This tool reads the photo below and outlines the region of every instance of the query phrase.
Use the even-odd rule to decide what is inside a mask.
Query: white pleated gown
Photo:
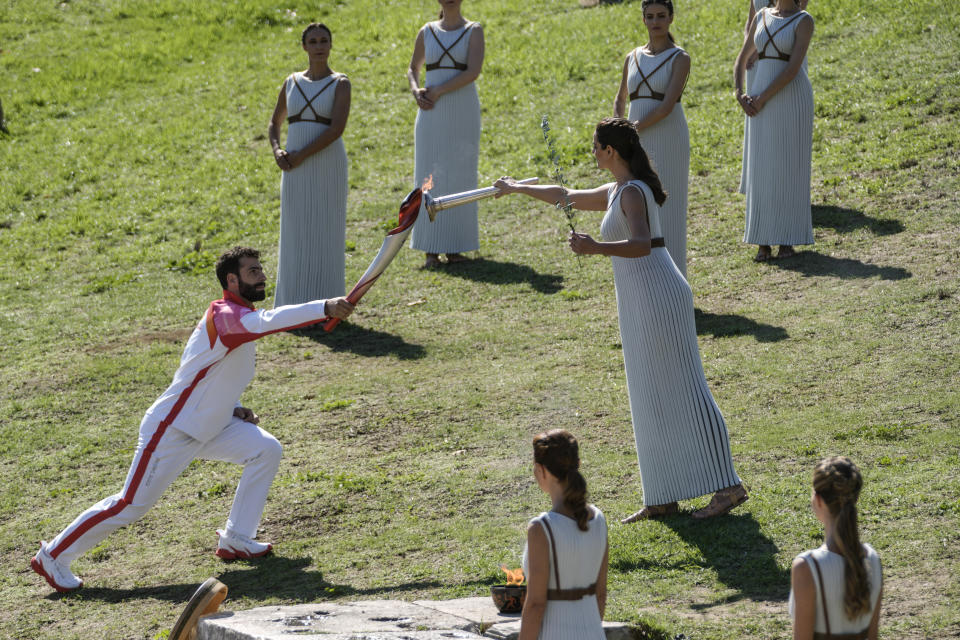
[[[639,132],[641,142],[659,177],[668,197],[661,209],[662,215],[663,235],[667,249],[681,273],[686,277],[686,230],[690,150],[688,126],[682,105],[677,102],[667,117]],[[631,94],[640,86],[640,96],[650,96],[651,90],[661,94],[665,92],[671,77],[673,64],[680,48],[671,48],[652,56],[637,48],[630,55],[631,60],[628,75],[628,88]],[[628,118],[632,121],[637,121],[662,104],[655,98],[641,97],[630,101]],[[648,79],[644,84],[637,68],[637,62]],[[658,69],[658,65],[670,56],[674,56]]]
[[[691,289],[664,247],[657,247],[647,256],[639,258],[612,257],[619,320],[631,412],[645,505],[659,505],[695,497],[740,484],[731,456],[727,427],[707,385],[698,346]],[[602,238],[607,241],[627,240],[631,235],[619,201],[623,190],[611,185],[608,208],[601,224]],[[645,197],[652,237],[661,237],[660,210],[649,187],[640,180],[627,183],[640,189]]]
[[[588,523],[588,532],[581,531],[573,519],[553,511],[541,514],[531,522],[547,520],[554,537],[559,568],[555,567],[552,553],[549,549],[550,533],[541,525],[547,538],[550,557],[550,573],[548,589],[582,589],[596,583],[607,544],[607,526],[603,513],[593,505],[588,506],[595,515]],[[589,595],[577,600],[548,600],[538,639],[543,640],[606,640],[595,595]],[[525,574],[529,576],[528,549],[524,547],[523,566]]]
[[[338,138],[324,149],[308,158],[297,168],[281,173],[281,221],[277,280],[274,305],[279,306],[343,296],[345,291],[345,222],[348,185],[348,163],[342,138]],[[323,90],[311,103],[318,116],[329,118],[332,113],[336,83],[332,76],[311,82],[301,71],[287,78],[285,85],[288,115],[301,113],[304,121],[291,123],[288,127],[286,150],[292,152],[304,148],[329,126],[313,120],[314,114],[310,108],[304,109],[307,101],[294,84],[293,77],[309,99]]]
[[[741,167],[742,169],[739,187],[739,191],[742,195],[746,193],[746,182],[745,178],[746,174],[747,158],[749,147],[748,143],[752,118],[745,115],[744,133],[743,156]],[[746,95],[754,95],[752,81],[756,74],[751,70],[745,70],[744,81],[745,91]],[[752,0],[755,15],[762,9],[770,6],[770,0]],[[805,55],[802,65],[805,73],[807,70],[807,59]]]
[[[420,187],[429,176],[433,176],[433,187],[429,190],[434,197],[476,189],[481,125],[480,105],[475,83],[470,83],[439,98],[431,110],[418,110],[415,126],[415,183]],[[429,253],[458,253],[477,250],[479,246],[478,205],[474,202],[440,212],[432,223],[427,215],[419,215],[412,232],[411,248]],[[460,29],[445,31],[434,21],[432,33],[428,28],[424,33],[425,59],[427,64],[438,62],[444,67],[452,64],[449,56],[445,56],[437,38],[448,48],[456,62],[466,63],[472,22]],[[426,87],[435,86],[443,83],[462,71],[453,68],[426,70]]]
[[[804,245],[813,243],[810,185],[813,120],[814,105],[812,89],[804,64],[791,82],[776,93],[750,123],[746,141],[745,170],[746,217],[743,242],[759,245]],[[777,50],[788,55],[793,50],[796,26],[810,15],[805,12],[778,32],[779,28],[792,17],[780,18],[774,16],[768,7],[759,12],[754,38],[758,51],[763,51],[768,39],[767,30],[774,35],[773,42],[766,50],[774,56]],[[754,68],[752,83],[754,94],[760,93],[789,63],[776,57],[760,58]]]

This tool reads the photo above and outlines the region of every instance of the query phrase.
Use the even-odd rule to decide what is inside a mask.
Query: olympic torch
[[[362,297],[383,273],[402,247],[419,215],[421,206],[426,209],[432,223],[438,212],[464,204],[495,196],[500,190],[492,186],[460,193],[436,197],[430,196],[427,188],[417,188],[408,193],[401,203],[397,227],[389,231],[377,255],[353,288],[346,296],[350,303],[356,305]],[[341,321],[337,318],[331,318],[323,324],[324,331],[331,332]],[[538,177],[517,181],[521,184],[534,184],[538,182]]]

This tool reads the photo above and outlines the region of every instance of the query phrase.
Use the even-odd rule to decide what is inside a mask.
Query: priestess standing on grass
[[[558,186],[518,185],[510,177],[495,181],[502,194],[521,193],[553,204],[568,201],[575,209],[607,211],[600,226],[604,241],[598,241],[586,234],[570,233],[569,244],[574,253],[607,255],[612,261],[631,412],[643,489],[644,508],[624,519],[624,523],[677,513],[678,501],[715,492],[709,505],[693,513],[695,519],[722,515],[748,498],[733,465],[726,425],[706,383],[698,347],[691,290],[664,247],[660,221],[660,207],[667,197],[630,120],[609,117],[597,124],[592,151],[599,168],[610,172],[615,181],[590,190],[565,190]]]
[[[309,69],[288,75],[279,93],[269,128],[269,137],[275,161],[281,170],[281,214],[278,269],[274,305],[299,304],[313,299],[343,296],[345,287],[345,225],[348,163],[342,138],[350,110],[351,86],[346,76],[332,70],[328,63],[333,40],[329,27],[313,22],[302,31],[302,47],[308,56]],[[280,133],[285,116],[289,122],[286,150],[280,146]]]
[[[579,446],[575,436],[564,430],[557,429],[534,436],[533,441],[534,461],[533,472],[539,488],[551,497],[552,508],[529,522],[524,553],[524,571],[528,582],[527,593],[522,614],[519,640],[605,640],[602,620],[606,606],[608,550],[606,521],[601,510],[587,502],[587,484],[580,472]]]
[[[636,126],[641,142],[658,174],[662,177],[664,188],[670,197],[661,208],[661,220],[666,247],[681,273],[686,277],[686,229],[688,182],[690,155],[688,126],[680,99],[688,78],[691,64],[689,55],[676,44],[669,30],[674,16],[673,0],[643,0],[641,7],[644,23],[648,32],[648,43],[627,53],[620,85],[614,104],[614,115],[622,118],[625,114]]]
[[[824,527],[825,541],[820,548],[806,551],[795,558],[792,565],[789,607],[793,622],[794,640],[812,640],[817,638],[876,639],[878,635],[880,605],[882,594],[882,572],[879,556],[869,544],[860,544],[856,505],[863,482],[859,468],[848,458],[839,456],[821,460],[814,469],[811,508]]]
[[[440,20],[425,24],[418,33],[407,75],[410,89],[418,107],[415,128],[415,183],[420,185],[432,176],[432,192],[438,196],[476,189],[481,119],[479,100],[474,82],[481,72],[484,56],[484,34],[481,26],[464,18],[461,13],[461,0],[438,0],[441,7]],[[451,209],[431,222],[427,216],[418,217],[412,232],[411,248],[426,252],[425,268],[440,266],[439,253],[445,253],[449,263],[468,260],[462,253],[479,249],[478,207],[475,202]],[[426,65],[424,87],[419,85],[420,68]]]

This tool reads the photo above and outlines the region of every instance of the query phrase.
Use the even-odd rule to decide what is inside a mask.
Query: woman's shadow
[[[750,513],[729,515],[702,521],[693,520],[688,514],[680,514],[665,518],[660,521],[670,528],[687,544],[695,547],[703,558],[699,565],[714,570],[719,581],[737,592],[733,597],[725,595],[712,602],[690,605],[694,609],[704,609],[745,599],[771,601],[782,601],[788,598],[790,586],[790,571],[777,566],[776,557],[778,549],[775,543],[761,531],[760,525]],[[611,568],[624,572],[639,569],[658,569],[661,565],[645,561],[611,561]]]
[[[523,283],[528,283],[535,291],[546,294],[555,294],[563,288],[563,276],[554,274],[541,274],[529,266],[508,262],[500,262],[483,258],[477,258],[469,261],[445,265],[444,272],[450,275],[479,282],[497,285]]]
[[[879,236],[890,235],[902,232],[905,226],[897,219],[881,219],[871,217],[858,210],[827,205],[815,205],[811,207],[814,226],[832,228],[839,233],[847,233],[857,229],[868,228],[872,234]]]
[[[715,338],[745,335],[752,335],[757,342],[777,342],[789,338],[788,332],[782,327],[758,322],[744,316],[733,314],[716,314],[695,308],[695,321],[698,335],[711,334]]]
[[[423,346],[407,342],[400,336],[385,332],[360,326],[347,321],[339,324],[330,332],[323,330],[323,323],[319,323],[306,328],[290,331],[295,335],[308,338],[316,342],[324,344],[332,351],[348,351],[362,356],[375,357],[391,355],[401,360],[416,360],[426,356],[426,350]]]

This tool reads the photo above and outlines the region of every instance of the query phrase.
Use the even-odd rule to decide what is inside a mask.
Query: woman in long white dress
[[[278,97],[269,128],[269,137],[275,161],[281,170],[281,221],[275,307],[343,296],[345,287],[345,243],[348,164],[342,137],[350,111],[351,85],[346,76],[332,70],[328,63],[333,40],[329,28],[320,23],[310,23],[302,33],[302,47],[308,56],[309,68],[286,77]],[[281,147],[280,134],[284,118],[288,121],[286,148]]]
[[[534,476],[540,488],[551,497],[552,511],[543,513],[529,522],[523,561],[524,570],[528,583],[518,640],[605,640],[602,622],[605,610],[608,555],[607,528],[603,513],[595,506],[587,503],[586,481],[580,472],[579,446],[575,436],[564,430],[556,429],[533,437]]]
[[[480,24],[466,20],[461,13],[461,0],[438,0],[441,7],[440,19],[426,24],[419,30],[407,75],[411,92],[418,106],[415,128],[415,181],[418,186],[431,179],[431,193],[439,196],[476,189],[481,125],[480,107],[475,82],[481,71],[484,57],[484,34]],[[444,253],[449,264],[468,260],[462,253],[479,249],[478,206],[475,202],[444,211],[432,223],[427,215],[418,217],[412,232],[411,247],[426,253],[425,267],[440,266],[439,254]],[[420,68],[426,66],[424,86],[419,85]]]
[[[599,122],[594,135],[593,153],[599,168],[610,172],[615,181],[590,190],[567,190],[557,186],[520,185],[508,177],[495,182],[501,194],[520,193],[551,203],[568,201],[577,209],[606,211],[600,230],[605,241],[598,241],[585,234],[571,233],[569,243],[574,253],[607,255],[612,262],[631,413],[642,483],[644,507],[622,521],[629,522],[677,513],[679,501],[715,492],[709,505],[692,513],[697,519],[722,515],[749,498],[733,466],[726,423],[708,388],[698,348],[692,292],[665,248],[660,223],[660,205],[667,199],[658,176],[653,170],[631,122],[621,118],[609,118]]]
[[[791,590],[789,604],[795,640],[812,640],[816,638],[858,638],[876,640],[878,636],[880,606],[882,595],[882,570],[879,556],[871,546],[860,541],[856,503],[862,487],[862,476],[858,467],[849,458],[838,456],[819,461],[814,472],[811,505],[814,514],[824,527],[824,544],[817,549],[805,551],[794,559],[791,572]]]
[[[686,225],[690,152],[688,127],[680,100],[689,75],[691,61],[687,52],[677,46],[669,30],[674,18],[673,0],[643,0],[641,7],[644,23],[648,32],[648,42],[628,53],[624,63],[622,76],[614,107],[614,116],[625,116],[637,126],[641,142],[658,174],[662,176],[664,189],[669,196],[661,211],[661,220],[666,247],[681,273],[686,277]],[[625,113],[629,97],[629,111]]]
[[[751,120],[745,140],[747,147],[744,153],[744,191],[746,195],[746,218],[744,242],[760,246],[754,260],[763,261],[772,258],[771,245],[780,244],[777,258],[795,256],[794,245],[813,243],[810,185],[813,114],[813,93],[806,71],[805,58],[814,28],[813,18],[793,0],[776,0],[776,5],[757,11],[736,61],[734,75],[738,103]],[[744,75],[747,61],[756,51],[759,56],[752,73],[750,94],[744,92]]]

